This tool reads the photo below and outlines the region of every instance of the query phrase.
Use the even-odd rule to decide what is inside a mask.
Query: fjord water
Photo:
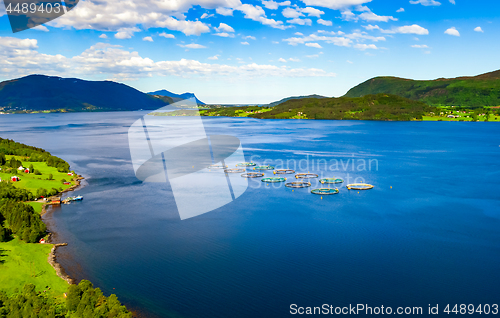
[[[278,165],[284,160],[302,161],[302,172],[315,172],[328,177],[361,178],[375,186],[371,191],[348,191],[342,183],[338,195],[322,197],[310,194],[306,189],[292,190],[265,185],[258,180],[250,180],[249,190],[233,202],[211,212],[181,222],[168,184],[143,183],[134,178],[127,138],[128,127],[146,112],[0,115],[0,136],[45,149],[69,162],[74,170],[86,177],[83,188],[78,191],[85,201],[54,209],[45,219],[51,229],[57,232],[55,239],[70,244],[58,251],[58,259],[73,277],[90,280],[107,294],[114,293],[127,305],[151,316],[166,317],[285,317],[290,315],[290,305],[307,306],[365,304],[372,306],[421,306],[427,312],[428,305],[465,304],[498,304],[500,280],[500,139],[500,125],[494,123],[321,121],[303,120],[261,120],[234,118],[203,118],[209,134],[231,134],[241,139],[247,160]],[[319,159],[327,159],[329,169],[337,159],[339,171],[326,172],[324,165],[317,165]],[[363,161],[372,163],[372,168],[359,166]]]

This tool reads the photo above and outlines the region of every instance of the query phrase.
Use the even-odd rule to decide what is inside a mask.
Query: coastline
[[[75,284],[76,280],[68,275],[65,270],[57,261],[57,257],[56,253],[58,248],[63,246],[67,246],[67,243],[57,243],[51,242],[51,238],[53,233],[57,233],[49,229],[46,222],[45,223],[49,232],[47,241],[51,244],[54,244],[48,256],[48,262],[55,270],[58,276],[69,284]],[[57,196],[61,196],[65,192],[75,191],[79,189],[81,185],[81,180],[86,179],[78,174],[74,180],[76,184],[58,193]],[[45,202],[42,206],[41,217],[48,213],[47,206],[51,204]]]

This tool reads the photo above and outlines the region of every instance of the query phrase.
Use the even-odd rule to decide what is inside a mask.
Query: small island
[[[67,283],[73,281],[61,272],[53,254],[56,247],[65,244],[49,244],[49,234],[41,218],[47,204],[59,203],[61,193],[73,189],[79,185],[80,176],[70,169],[70,164],[42,149],[0,138],[0,317],[133,317],[131,313],[120,303],[115,294],[105,297],[99,288],[94,288],[89,281],[83,280],[77,285]]]

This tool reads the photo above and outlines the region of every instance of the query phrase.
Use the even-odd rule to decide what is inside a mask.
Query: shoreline
[[[47,227],[49,231],[48,238],[47,237],[48,244],[52,244],[53,246],[48,256],[48,263],[53,267],[56,272],[57,276],[58,276],[69,284],[75,284],[76,280],[68,275],[62,265],[57,262],[57,257],[56,252],[59,247],[66,246],[69,244],[67,243],[55,243],[51,242],[51,238],[53,233],[57,233],[51,230]],[[81,185],[81,180],[86,179],[78,174],[74,180],[76,184],[58,193],[57,196],[61,196],[63,193],[78,190]],[[50,203],[44,203],[42,206],[41,217],[48,213],[49,213],[46,208]],[[46,226],[48,225],[44,222]]]

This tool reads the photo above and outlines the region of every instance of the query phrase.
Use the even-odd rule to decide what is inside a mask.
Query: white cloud
[[[332,26],[333,22],[332,24],[332,21],[320,19],[319,20],[318,18],[317,23],[320,24],[327,26]]]
[[[411,45],[412,48],[421,48],[419,49],[426,48],[430,48],[426,45]]]
[[[246,42],[241,42],[242,45],[249,45],[249,42],[248,42],[244,41]]]
[[[300,59],[296,58],[289,58],[289,61],[294,62],[300,62]]]
[[[160,33],[159,36],[166,38],[170,38],[174,39],[176,37],[172,34],[168,34],[164,32]]]
[[[353,62],[349,60],[345,61],[350,64],[353,64]]]
[[[326,13],[322,11],[311,7],[307,7],[303,9],[302,8],[301,12],[306,14],[311,17],[315,17],[320,18],[322,14]]]
[[[455,5],[456,4],[455,0],[449,0],[450,3]]]
[[[400,9],[396,10],[396,12],[401,13],[399,12],[404,12],[405,10],[405,9],[401,7]]]
[[[220,37],[234,37],[235,35],[231,33],[224,32],[221,32],[213,34]]]
[[[216,56],[208,57],[209,60],[218,60],[218,56],[220,55],[214,55]]]
[[[452,27],[448,29],[443,33],[450,35],[459,37],[460,35],[459,31],[454,27]]]
[[[214,17],[214,14],[211,14],[203,13],[201,17],[199,18],[201,19],[205,19],[209,18]]]
[[[216,76],[232,80],[236,77],[246,78],[251,77],[331,77],[336,75],[320,69],[312,68],[285,68],[272,65],[265,65],[253,63],[237,66],[204,63],[194,60],[183,59],[175,61],[155,61],[141,56],[136,52],[125,51],[121,46],[102,43],[98,43],[76,56],[69,58],[59,54],[55,55],[42,54],[38,52],[37,40],[31,39],[21,39],[6,37],[0,37],[0,66],[3,76],[11,78],[36,73],[69,77],[74,76],[84,77],[108,76],[108,79],[122,81],[154,76],[166,76],[193,77],[208,76],[212,79]]]
[[[308,26],[312,25],[312,21],[313,20],[309,19],[293,18],[295,19],[287,20],[287,23],[293,24],[304,25],[308,25]]]
[[[153,42],[153,38],[151,36],[147,36],[142,39],[144,41]]]
[[[351,46],[352,40],[348,38],[344,37],[337,37],[321,36],[314,34],[308,36],[298,37],[294,37],[281,40],[286,42],[290,45],[295,46],[299,44],[303,44],[307,45],[309,41],[310,42],[325,41],[326,43],[333,44],[339,46],[347,47]],[[313,44],[308,46],[318,47]]]
[[[305,35],[304,34],[300,32],[295,32],[294,35],[301,36]]]
[[[279,44],[281,42],[276,41],[272,41],[273,44]]]
[[[220,23],[219,26],[219,27],[214,28],[217,30],[215,31],[222,32],[235,32],[235,30],[230,26],[224,23]]]
[[[56,27],[65,28],[72,27],[78,30],[85,29],[90,29],[102,31],[110,31],[119,32],[123,29],[138,28],[146,30],[150,28],[165,28],[182,32],[187,35],[199,35],[210,31],[209,26],[200,21],[188,21],[184,15],[193,5],[198,5],[206,9],[214,9],[218,7],[227,7],[240,3],[240,0],[198,0],[168,1],[146,0],[138,2],[127,0],[114,0],[102,1],[95,0],[91,1],[80,1],[78,5],[78,10],[72,10],[47,24]],[[126,38],[132,34],[119,33],[118,38]]]
[[[282,29],[286,29],[287,27],[283,25],[283,21],[277,21],[273,19],[266,18],[265,11],[259,6],[255,6],[248,4],[244,4],[234,9],[240,11],[245,14],[245,18],[253,20],[259,22],[264,25],[267,25],[273,28]]]
[[[263,0],[262,3],[267,9],[274,10],[278,9],[279,6],[290,6],[291,4],[291,2],[289,1],[280,2],[271,1],[273,0],[267,1]]]
[[[378,49],[378,48],[375,44],[371,44],[357,43],[359,44],[355,44],[353,47],[360,50],[373,49]]]
[[[306,46],[311,47],[318,48],[322,48],[322,46],[320,44],[316,43],[305,43]]]
[[[371,2],[373,0],[301,0],[308,6],[312,6],[323,7],[332,9],[337,10],[357,5],[361,5],[365,3]]]
[[[365,12],[361,13],[358,17],[366,21],[372,21],[387,22],[390,20],[395,21],[399,20],[398,19],[391,16],[380,16],[370,11],[369,12]]]
[[[45,32],[49,32],[49,30],[46,26],[42,25],[39,25],[31,29]]]
[[[199,44],[193,43],[185,45],[181,44],[178,44],[178,46],[190,49],[200,49],[205,48],[207,47]]]
[[[422,4],[424,6],[440,6],[441,4],[440,2],[433,0],[410,0],[410,3],[413,4]]]
[[[416,24],[412,24],[414,25],[408,25],[399,27],[395,27],[389,30],[386,30],[380,29],[382,33],[393,34],[397,34],[395,33],[404,34],[410,34],[425,35],[430,34],[428,30]]]
[[[99,38],[104,39],[108,38],[109,37],[105,34],[101,34],[99,37]]]
[[[117,33],[113,36],[116,38],[119,39],[128,39],[132,37],[134,33],[139,31],[141,30],[135,27],[131,27],[133,28],[123,28],[119,29]]]
[[[484,32],[480,26],[479,26],[475,28],[474,27],[474,31],[479,32],[485,33]]]
[[[279,58],[278,61],[284,63],[288,62],[284,59],[282,58],[281,58]]]
[[[295,18],[299,17],[304,16],[304,14],[298,10],[295,10],[297,9],[287,7],[282,11],[282,15],[287,18]]]
[[[233,14],[233,9],[220,7],[216,9],[216,13],[217,13],[224,16],[232,16]]]
[[[250,36],[244,36],[241,38],[246,39],[256,40],[256,37],[252,36],[248,35]]]

